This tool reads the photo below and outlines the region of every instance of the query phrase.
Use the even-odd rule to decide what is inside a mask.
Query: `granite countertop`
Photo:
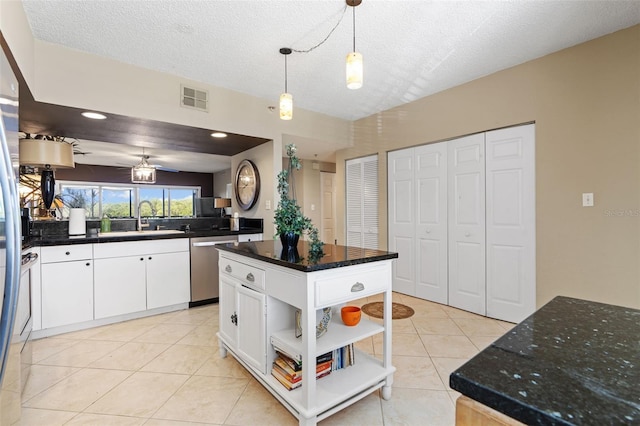
[[[152,230],[148,231],[137,232],[133,231],[124,235],[115,232],[111,235],[107,233],[97,236],[71,237],[67,235],[40,237],[31,237],[22,244],[23,249],[35,246],[51,246],[73,244],[82,244],[135,241],[144,240],[154,240],[180,238],[193,238],[223,236],[263,233],[263,230],[259,228],[246,228],[239,231],[234,231],[221,229],[211,230],[198,230],[165,234],[167,233],[156,232]]]
[[[592,425],[640,424],[640,310],[564,297],[556,297],[450,375],[451,388],[485,405],[527,424]]]
[[[354,247],[327,244],[323,245],[324,256],[316,261],[309,260],[309,242],[300,240],[297,245],[300,260],[296,263],[281,259],[282,253],[282,243],[278,240],[267,240],[265,241],[222,244],[215,247],[221,250],[230,252],[304,272],[309,272],[366,263],[397,258],[397,253]]]

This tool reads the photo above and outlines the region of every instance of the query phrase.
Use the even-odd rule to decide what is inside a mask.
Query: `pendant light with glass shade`
[[[287,74],[287,56],[292,53],[292,48],[282,48],[278,51],[284,56],[285,62],[285,88],[284,92],[280,96],[279,107],[279,111],[280,119],[285,120],[291,120],[293,115],[293,101],[292,96],[287,90],[288,77]]]
[[[360,5],[362,0],[346,0],[347,5],[352,7],[353,17],[353,51],[347,55],[346,62],[346,73],[347,87],[350,89],[358,89],[362,87],[363,83],[363,59],[362,55],[356,51],[355,41],[356,39],[356,31],[355,8]]]

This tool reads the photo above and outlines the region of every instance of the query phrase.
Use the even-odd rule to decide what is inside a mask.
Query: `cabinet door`
[[[219,327],[220,333],[231,347],[235,349],[237,346],[237,301],[235,285],[233,282],[226,278],[224,274],[220,273],[219,289],[220,293],[219,298]]]
[[[150,309],[189,302],[190,298],[190,265],[189,252],[178,252],[174,253],[155,254],[146,256],[146,273],[147,309]]]
[[[265,295],[242,286],[237,286],[238,308],[238,352],[243,358],[247,362],[256,368],[264,374],[266,374],[266,338],[265,303],[266,297]]]
[[[103,318],[146,310],[145,260],[144,256],[130,256],[117,258],[99,259],[95,260],[95,277],[94,281],[95,291],[95,319]]]
[[[42,296],[42,325],[43,329],[93,320],[93,262],[89,260],[42,264],[41,270],[42,276],[41,280]]]

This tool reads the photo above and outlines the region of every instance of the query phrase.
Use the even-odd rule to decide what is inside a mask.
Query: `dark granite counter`
[[[282,253],[282,246],[280,240],[268,240],[266,241],[226,244],[215,246],[219,249],[230,252],[304,272],[309,272],[353,265],[397,258],[397,253],[354,247],[327,244],[323,246],[324,256],[315,261],[309,259],[309,243],[301,240],[298,244],[299,261],[294,263],[281,259]]]
[[[526,424],[555,425],[619,425],[640,424],[640,310],[564,297],[556,297],[450,375],[450,386],[470,398]]]
[[[158,232],[152,230],[139,232],[130,232],[125,235],[121,232],[107,233],[97,236],[71,237],[67,235],[63,235],[43,237],[31,237],[22,244],[23,249],[36,246],[51,246],[71,244],[86,244],[97,243],[124,242],[144,240],[154,240],[180,238],[192,238],[218,236],[227,236],[262,233],[264,231],[260,228],[247,228],[239,231],[221,230],[207,230],[171,233],[169,234]]]

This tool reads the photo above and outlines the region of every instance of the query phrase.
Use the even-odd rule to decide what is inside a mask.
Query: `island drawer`
[[[254,266],[248,265],[226,257],[221,256],[219,266],[220,273],[230,276],[240,281],[247,286],[263,290],[265,289],[265,271]]]
[[[42,247],[41,254],[41,263],[48,263],[72,261],[90,259],[92,259],[93,255],[92,244],[75,244],[73,245],[66,245]]]
[[[330,278],[315,280],[315,304],[316,308],[324,307],[336,304],[382,292],[387,288],[390,277],[386,268],[372,268],[368,267],[365,269],[356,269],[347,271]],[[340,268],[336,269],[338,273]]]

